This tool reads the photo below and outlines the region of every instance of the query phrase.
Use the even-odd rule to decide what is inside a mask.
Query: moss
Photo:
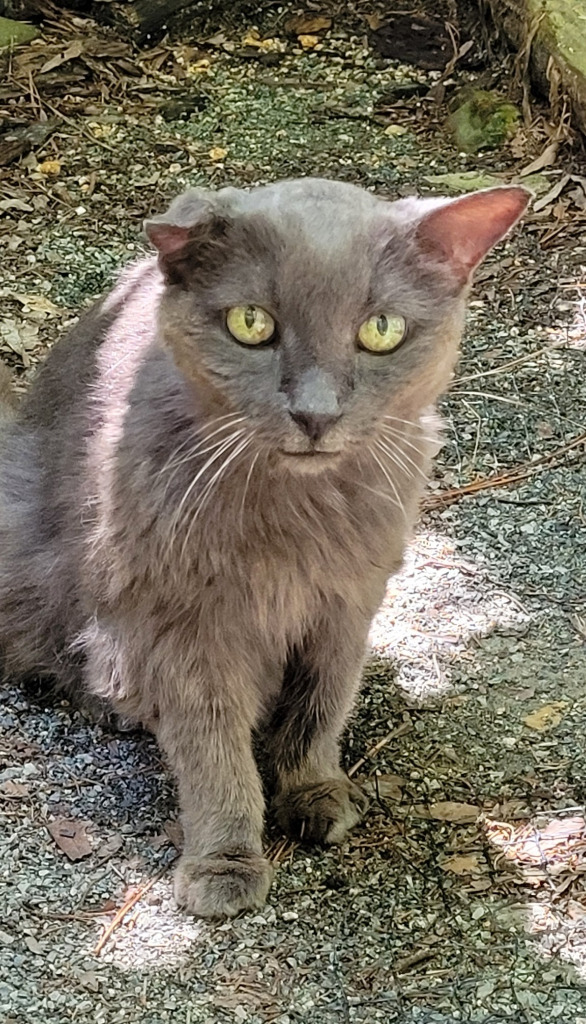
[[[459,105],[452,111],[448,123],[455,137],[458,148],[463,152],[474,153],[483,148],[499,148],[513,133],[519,118],[519,113],[516,107],[508,101],[490,92],[479,90],[464,90],[458,97]]]
[[[31,24],[0,17],[0,50],[5,49],[11,46],[21,45],[30,41],[35,38],[40,34],[38,29]]]

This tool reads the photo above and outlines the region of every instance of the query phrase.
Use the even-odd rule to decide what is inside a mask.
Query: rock
[[[483,90],[468,89],[460,92],[456,98],[456,104],[449,117],[448,124],[455,137],[458,148],[463,152],[474,153],[483,148],[497,148],[507,141],[514,131],[519,119],[519,112],[514,105],[502,97]]]

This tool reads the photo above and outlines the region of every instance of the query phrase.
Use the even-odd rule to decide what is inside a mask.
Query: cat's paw
[[[259,854],[252,851],[229,851],[219,851],[214,855],[200,858],[186,854],[181,857],[175,872],[174,891],[176,902],[183,909],[199,917],[210,918],[232,917],[242,911],[261,907],[264,903],[272,880],[273,872],[271,864]]]
[[[282,792],[275,800],[275,810],[280,826],[291,836],[296,839],[311,842],[333,844],[340,843],[348,831],[360,820],[368,805],[368,799],[359,787],[345,777],[324,780],[318,783]]]

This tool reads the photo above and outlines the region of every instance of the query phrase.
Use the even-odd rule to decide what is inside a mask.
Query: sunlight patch
[[[529,618],[518,599],[487,582],[483,566],[459,556],[452,540],[437,533],[421,531],[407,549],[403,569],[389,581],[383,603],[371,626],[370,641],[374,654],[393,660],[397,667],[396,684],[414,700],[444,695],[451,687],[451,665],[467,657],[467,649],[472,639],[486,637],[496,629],[521,630]]]
[[[187,962],[195,942],[206,936],[208,930],[204,922],[188,918],[176,908],[172,895],[171,882],[162,879],[152,887],[148,894],[135,905],[108,940],[99,959],[112,964],[123,970],[137,970],[148,966],[152,969],[163,969],[179,966]]]

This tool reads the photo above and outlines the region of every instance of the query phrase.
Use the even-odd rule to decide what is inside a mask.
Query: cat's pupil
[[[247,328],[252,329],[255,323],[256,319],[256,309],[252,306],[248,306],[245,311],[244,320]]]
[[[377,320],[377,327],[378,333],[383,337],[387,331],[388,327],[388,318],[384,315],[380,315]]]

